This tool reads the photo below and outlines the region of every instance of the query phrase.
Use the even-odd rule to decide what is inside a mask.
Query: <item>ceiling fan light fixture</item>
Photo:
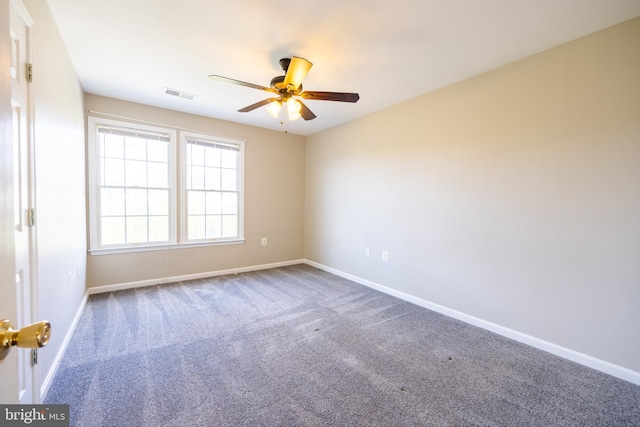
[[[289,111],[288,116],[289,121],[291,121],[298,120],[301,116],[301,114],[299,113],[290,113]]]
[[[281,100],[276,100],[278,101],[271,102],[266,108],[267,112],[273,117],[277,119],[282,106]]]
[[[287,109],[289,113],[299,113],[301,109],[301,107],[300,103],[296,100],[290,97],[287,101]]]
[[[287,101],[287,107],[288,117],[290,121],[296,120],[300,118],[301,116],[300,112],[301,108],[301,106],[300,102],[290,97]]]

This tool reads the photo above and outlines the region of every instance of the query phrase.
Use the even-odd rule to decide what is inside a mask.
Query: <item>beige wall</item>
[[[307,138],[305,257],[315,262],[561,346],[636,371],[640,371],[640,161],[640,18],[611,28]],[[389,251],[389,262],[381,261],[382,250]],[[372,249],[371,257],[365,257],[366,246]]]
[[[37,215],[36,233],[37,245],[36,269],[38,288],[39,312],[35,314],[38,318],[49,320],[52,326],[52,334],[49,344],[39,352],[39,362],[42,382],[47,380],[86,291],[86,240],[85,209],[85,178],[83,92],[46,2],[39,0],[23,0],[35,24],[33,31],[35,37],[34,70],[35,127],[34,131],[35,151],[35,204]]]
[[[245,244],[179,249],[124,254],[88,255],[88,287],[144,281],[231,269],[298,260],[303,258],[304,242],[304,180],[305,146],[303,137],[138,104],[87,94],[85,98],[85,106],[88,110],[153,122],[214,135],[245,140]],[[261,246],[261,237],[268,237],[268,246]]]

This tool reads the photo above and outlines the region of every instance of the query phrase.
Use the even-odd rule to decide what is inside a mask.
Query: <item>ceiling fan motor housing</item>
[[[287,87],[285,87],[283,83],[285,79],[285,76],[277,76],[272,79],[270,83],[270,87],[276,89],[280,93],[285,93],[289,91]],[[302,84],[300,84],[298,89],[295,94],[302,92]]]
[[[285,77],[286,76],[278,76],[276,77],[275,77],[271,80],[270,85],[271,87],[279,90],[283,88],[282,82],[283,84]]]
[[[286,73],[289,67],[290,61],[291,63],[291,58],[283,58],[279,60],[279,63],[283,71]]]

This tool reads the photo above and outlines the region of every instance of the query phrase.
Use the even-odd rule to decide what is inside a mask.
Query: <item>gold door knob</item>
[[[27,348],[35,348],[44,347],[49,341],[51,330],[51,324],[47,321],[42,321],[24,327],[18,330],[13,329],[13,326],[10,321],[3,318],[0,322],[0,360],[4,359],[12,346]]]

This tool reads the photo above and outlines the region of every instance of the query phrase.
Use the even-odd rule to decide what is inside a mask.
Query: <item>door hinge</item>
[[[27,217],[27,222],[29,227],[32,227],[36,225],[36,213],[35,208],[29,208],[27,213],[28,219]]]
[[[26,78],[27,82],[32,82],[33,80],[33,65],[29,63],[27,63],[26,66]]]
[[[31,362],[32,366],[36,366],[38,363],[38,350],[36,349],[32,349],[31,354]]]

